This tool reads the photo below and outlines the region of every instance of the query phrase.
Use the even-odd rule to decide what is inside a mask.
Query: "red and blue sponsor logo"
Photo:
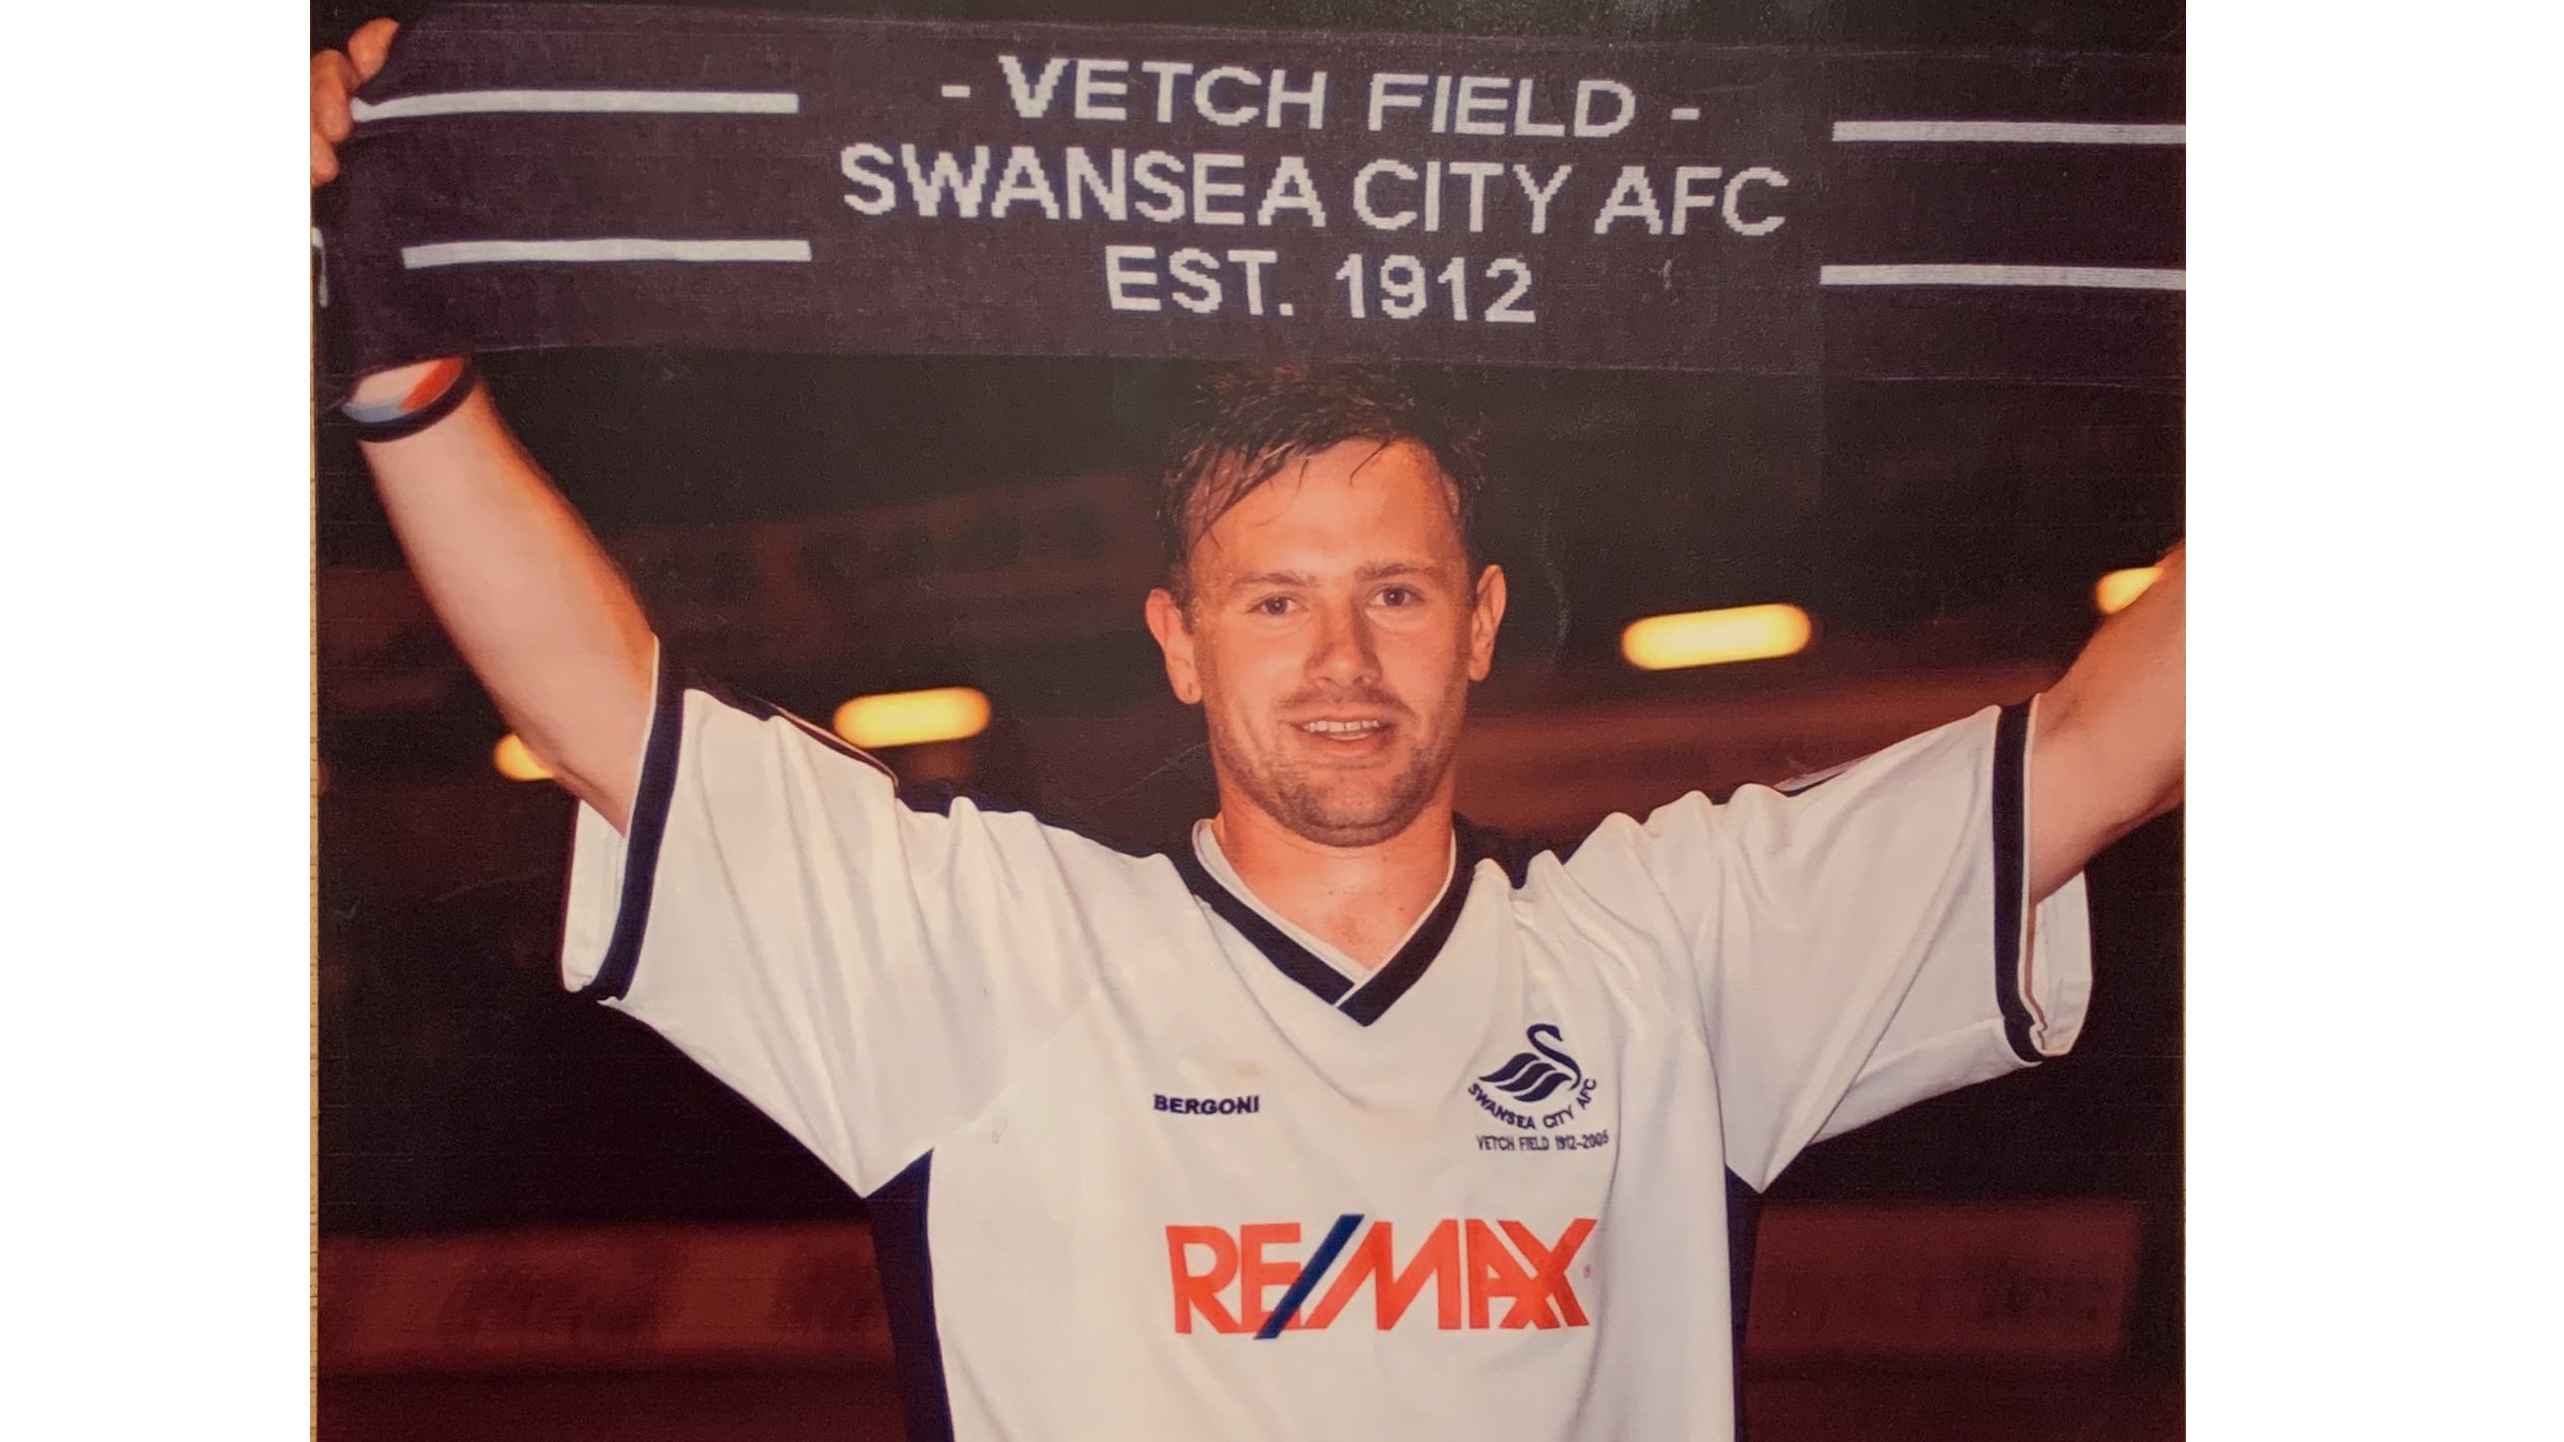
[[[1573,1219],[1552,1236],[1524,1221],[1458,1217],[1403,1227],[1389,1220],[1344,1213],[1303,1255],[1303,1227],[1295,1221],[1165,1228],[1175,1332],[1276,1338],[1285,1332],[1367,1325],[1385,1332],[1406,1325],[1449,1331],[1590,1326],[1569,1269],[1597,1226],[1594,1218]]]

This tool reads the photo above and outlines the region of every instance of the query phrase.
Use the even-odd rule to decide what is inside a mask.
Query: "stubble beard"
[[[1383,780],[1302,767],[1242,743],[1222,725],[1212,728],[1213,757],[1216,768],[1260,809],[1296,835],[1325,846],[1345,848],[1377,844],[1401,833],[1431,804],[1456,755],[1465,687],[1447,700],[1448,723],[1427,736],[1411,710],[1400,722],[1401,729],[1423,738],[1400,768]]]

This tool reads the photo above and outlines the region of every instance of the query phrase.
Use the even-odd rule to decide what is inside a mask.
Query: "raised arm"
[[[2160,578],[2135,602],[2105,622],[2064,677],[2038,703],[2031,742],[2028,819],[2029,871],[2034,899],[2043,899],[2074,876],[2099,850],[2182,801],[2185,775],[2184,553],[2178,546],[2162,561]]]
[[[632,590],[595,538],[516,440],[482,390],[446,418],[406,438],[363,446],[383,502],[423,590],[440,620],[511,726],[566,787],[621,829],[627,822],[650,717],[655,640]],[[335,146],[351,132],[348,95],[381,68],[394,30],[392,22],[377,19],[352,36],[347,52],[316,55],[312,69],[312,178],[316,188],[337,174]],[[354,390],[359,403],[404,397],[427,376],[429,364],[369,375]]]

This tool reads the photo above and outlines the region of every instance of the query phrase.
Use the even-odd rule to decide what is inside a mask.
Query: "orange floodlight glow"
[[[1635,667],[1653,671],[1713,665],[1786,656],[1805,649],[1813,632],[1807,612],[1789,604],[1765,604],[1649,617],[1631,624],[1620,639],[1623,656]]]
[[[992,710],[987,696],[972,687],[948,687],[856,697],[837,708],[833,722],[835,733],[856,747],[870,749],[966,739],[981,733],[989,723]]]
[[[516,733],[509,733],[498,742],[493,752],[493,761],[498,771],[509,779],[519,781],[537,781],[549,779],[553,774],[545,763],[533,753]]]
[[[2161,568],[2151,566],[2113,571],[2100,578],[2095,584],[2093,593],[2094,603],[2098,611],[2105,616],[2122,610],[2151,587],[2161,574]]]

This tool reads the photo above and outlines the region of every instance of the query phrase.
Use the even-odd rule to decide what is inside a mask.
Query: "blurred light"
[[[2095,607],[2105,616],[2119,612],[2145,592],[2160,576],[2161,568],[2152,566],[2113,571],[2100,578],[2095,585],[2093,594]]]
[[[1812,631],[1810,619],[1802,609],[1788,604],[1768,604],[1650,617],[1631,624],[1624,632],[1620,643],[1626,660],[1643,670],[1664,670],[1787,656],[1806,648]]]
[[[992,712],[988,698],[975,688],[949,687],[857,697],[843,704],[834,714],[834,731],[854,746],[870,749],[964,739],[978,734],[987,727]]]
[[[493,752],[493,761],[498,771],[510,780],[535,781],[549,779],[553,773],[525,744],[515,733],[509,733],[497,744]]]

